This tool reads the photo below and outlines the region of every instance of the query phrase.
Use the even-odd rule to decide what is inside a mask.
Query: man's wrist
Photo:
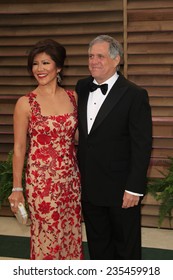
[[[138,196],[143,196],[143,194],[133,192],[126,190],[125,190],[127,193]]]

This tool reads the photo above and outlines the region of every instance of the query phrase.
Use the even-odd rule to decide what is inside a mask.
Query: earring
[[[59,73],[58,71],[57,76],[58,84],[61,84],[62,79],[61,78]]]

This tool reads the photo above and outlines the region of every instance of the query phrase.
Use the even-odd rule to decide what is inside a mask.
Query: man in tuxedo
[[[152,130],[151,109],[149,103],[147,91],[128,80],[118,71],[121,57],[123,53],[120,43],[113,38],[107,35],[100,35],[90,42],[89,49],[89,68],[91,76],[78,81],[76,87],[78,99],[79,135],[78,156],[79,166],[81,174],[82,194],[82,206],[89,248],[90,258],[98,260],[104,259],[108,260],[123,259],[141,259],[141,226],[140,203],[145,191],[147,181],[146,176],[151,154],[152,142]]]

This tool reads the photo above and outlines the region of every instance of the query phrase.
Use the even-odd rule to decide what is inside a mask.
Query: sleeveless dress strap
[[[66,90],[66,92],[68,95],[70,99],[70,100],[72,103],[74,107],[74,110],[76,113],[77,109],[77,105],[76,100],[74,95],[74,91],[70,90]]]
[[[36,115],[40,115],[40,108],[38,102],[36,100],[36,94],[32,92],[29,93],[25,96],[29,98],[29,102],[31,109],[32,114]]]

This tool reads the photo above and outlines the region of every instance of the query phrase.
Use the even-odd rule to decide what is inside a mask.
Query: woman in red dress
[[[26,151],[27,133],[29,136],[29,147],[27,163],[26,180],[26,195],[31,215],[31,245],[30,258],[44,260],[48,259],[57,260],[72,260],[82,259],[81,211],[80,192],[80,176],[77,164],[75,145],[75,137],[77,126],[77,106],[76,93],[70,90],[64,90],[60,85],[60,81],[61,73],[66,55],[66,50],[62,45],[53,40],[48,39],[43,41],[38,42],[31,50],[28,57],[28,69],[33,75],[37,81],[38,85],[34,90],[26,95],[19,98],[16,104],[14,114],[14,142],[13,171],[14,183],[12,193],[9,198],[12,211],[16,213],[19,201],[24,203],[24,198],[22,190],[22,175]]]

